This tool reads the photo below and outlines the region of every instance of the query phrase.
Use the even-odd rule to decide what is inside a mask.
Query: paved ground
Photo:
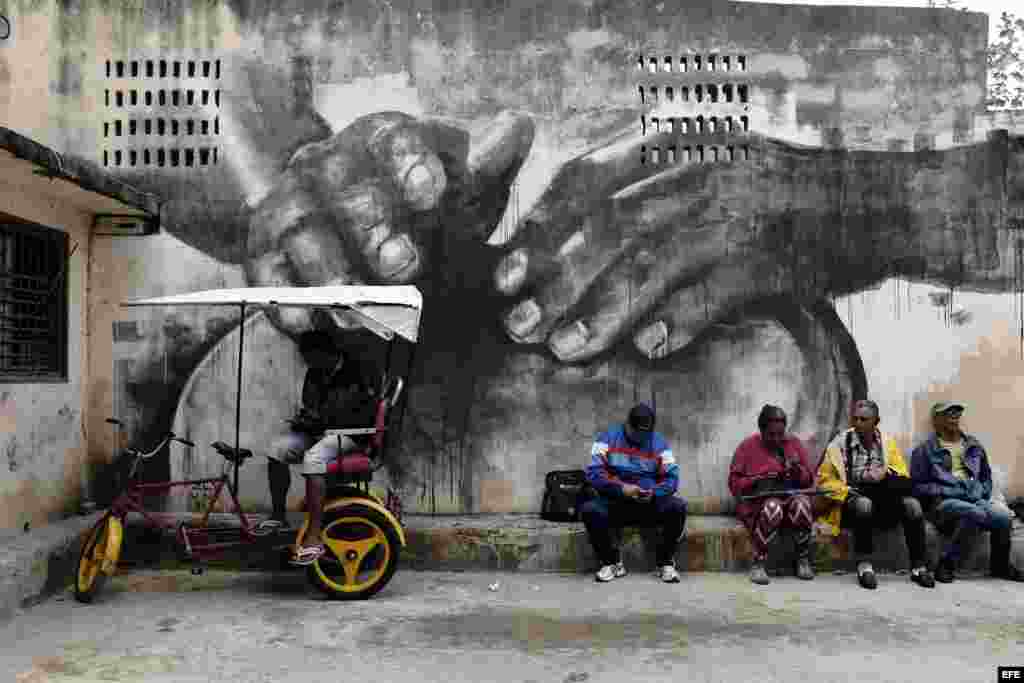
[[[767,587],[754,587],[743,574],[687,574],[678,585],[663,585],[648,573],[635,573],[609,585],[595,584],[590,575],[448,573],[400,571],[388,587],[373,600],[357,603],[327,602],[306,587],[302,573],[215,573],[194,577],[187,572],[146,572],[117,576],[94,606],[79,605],[67,592],[23,612],[0,628],[0,680],[25,683],[115,681],[235,682],[278,681],[498,682],[711,681],[994,681],[997,665],[1024,664],[1024,586],[979,577],[928,591],[910,584],[906,576],[882,575],[878,591],[860,590],[851,576],[821,576],[808,584],[786,576]]]

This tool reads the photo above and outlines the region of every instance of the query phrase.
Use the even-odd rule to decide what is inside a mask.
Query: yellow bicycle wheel
[[[75,579],[75,597],[79,602],[90,603],[102,588],[108,576],[113,573],[119,556],[122,537],[120,520],[109,515],[100,520],[93,528],[86,539],[79,557]]]
[[[322,539],[328,552],[307,569],[310,581],[329,597],[344,600],[368,599],[382,589],[390,580],[396,570],[401,546],[398,534],[393,525],[384,515],[365,504],[355,502],[325,513]]]

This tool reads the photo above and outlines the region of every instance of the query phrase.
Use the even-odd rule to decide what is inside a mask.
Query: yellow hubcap
[[[336,591],[348,593],[361,591],[371,586],[383,577],[390,560],[392,550],[390,541],[384,532],[375,522],[363,517],[345,517],[335,520],[322,531],[322,539],[329,552],[314,564],[321,579]],[[340,575],[327,575],[324,568],[341,569]]]
[[[105,555],[107,535],[107,523],[103,522],[92,534],[87,541],[86,551],[79,566],[78,578],[78,586],[80,591],[86,591],[91,588],[96,578]]]

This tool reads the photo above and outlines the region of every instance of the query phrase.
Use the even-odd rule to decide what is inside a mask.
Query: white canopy
[[[344,285],[312,287],[257,287],[209,290],[150,298],[125,301],[122,306],[227,305],[280,306],[314,308],[341,308],[356,313],[368,327],[379,334],[383,331],[374,327],[379,326],[413,342],[417,341],[423,295],[413,285],[386,285],[368,286]]]

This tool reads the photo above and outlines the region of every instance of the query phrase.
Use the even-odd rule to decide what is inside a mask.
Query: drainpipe
[[[82,398],[80,414],[81,428],[81,437],[83,445],[83,459],[80,470],[80,495],[79,512],[84,515],[90,514],[97,508],[92,496],[90,475],[91,471],[91,458],[89,420],[91,416],[90,403],[90,390],[92,383],[91,350],[92,340],[92,313],[94,234],[93,219],[90,217],[86,241],[86,249],[82,255],[83,261],[82,276],[84,280],[82,291],[83,318],[82,351],[82,369],[80,373],[81,393]]]

